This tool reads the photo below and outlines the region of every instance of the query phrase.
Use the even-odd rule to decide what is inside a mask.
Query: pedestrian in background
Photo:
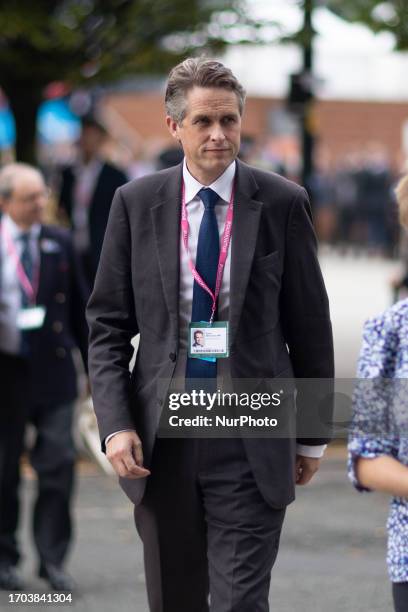
[[[353,483],[359,491],[377,490],[391,494],[392,498],[388,522],[388,549],[387,560],[389,575],[392,582],[395,612],[406,612],[408,608],[408,441],[407,432],[408,414],[406,386],[405,381],[396,381],[390,386],[387,379],[406,379],[408,375],[408,299],[397,303],[382,314],[369,320],[365,325],[362,346],[357,375],[358,379],[376,379],[372,382],[359,381],[354,395],[354,410],[349,442],[349,475]],[[408,229],[408,175],[398,185],[396,190],[401,224]]]
[[[74,165],[64,168],[61,175],[59,199],[59,206],[65,213],[68,218],[72,228],[75,248],[79,255],[88,284],[92,289],[112,200],[116,189],[128,181],[127,177],[120,169],[103,159],[102,150],[108,134],[101,122],[95,116],[87,115],[82,120],[82,128],[78,144],[79,150],[78,160]]]
[[[30,453],[30,462],[37,474],[38,483],[32,521],[35,546],[39,562],[38,575],[47,580],[53,589],[70,590],[74,585],[62,567],[72,538],[71,500],[73,491],[75,451],[71,431],[74,403],[77,393],[75,369],[71,351],[76,345],[80,350],[86,368],[88,327],[85,318],[87,292],[68,230],[44,225],[42,219],[47,200],[47,189],[40,171],[31,166],[18,163],[5,166],[0,172],[1,229],[0,234],[0,368],[2,379],[2,408],[0,412],[0,588],[7,590],[22,589],[24,585],[16,567],[21,557],[17,537],[19,510],[19,464],[24,448],[25,425],[29,422],[35,426],[36,438]]]

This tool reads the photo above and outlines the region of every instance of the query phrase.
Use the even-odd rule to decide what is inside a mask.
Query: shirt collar
[[[19,239],[22,234],[29,233],[30,235],[30,239],[38,239],[41,229],[41,225],[37,223],[32,225],[29,230],[25,231],[20,228],[12,219],[9,215],[5,213],[2,217],[2,222],[11,238],[14,241]]]
[[[218,194],[221,199],[226,202],[229,202],[231,195],[232,187],[236,169],[235,159],[226,169],[209,187]],[[192,201],[197,195],[200,190],[206,186],[204,186],[192,176],[187,167],[186,158],[184,158],[183,167],[183,178],[185,186],[185,200],[186,204]]]
[[[103,165],[102,159],[98,156],[92,157],[86,164],[84,159],[80,156],[77,161],[75,167],[76,172],[81,172],[85,171],[96,174]]]

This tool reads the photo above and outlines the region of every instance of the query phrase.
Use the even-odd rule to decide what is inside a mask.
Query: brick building
[[[394,167],[400,167],[402,160],[408,157],[408,103],[394,102],[336,100],[320,100],[316,104],[312,120],[314,124],[318,141],[329,155],[330,162],[334,164],[347,153],[353,150],[364,149],[366,145],[374,141],[382,144],[393,162]],[[138,142],[153,152],[172,142],[167,130],[164,119],[163,91],[151,91],[149,92],[133,92],[109,94],[104,101],[104,113],[113,134],[125,143]],[[248,96],[243,123],[243,133],[262,143],[269,139],[285,155],[296,155],[299,145],[297,120],[285,110],[284,101],[274,98]]]

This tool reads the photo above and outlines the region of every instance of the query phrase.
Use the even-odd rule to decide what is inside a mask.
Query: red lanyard
[[[17,252],[15,245],[9,233],[3,223],[0,223],[0,232],[4,237],[6,241],[8,251],[15,261],[18,279],[23,290],[32,304],[35,305],[38,291],[39,279],[40,265],[36,266],[33,277],[34,281],[32,284],[27,276]]]
[[[184,246],[189,258],[189,266],[193,276],[196,281],[212,298],[212,310],[210,320],[210,324],[213,322],[217,301],[220,291],[224,268],[228,253],[232,232],[234,197],[234,186],[232,189],[224,229],[221,241],[220,251],[216,279],[215,292],[211,291],[196,269],[191,259],[188,246],[188,241],[189,227],[186,203],[185,200],[185,184],[183,180],[182,187],[182,203],[181,228]]]

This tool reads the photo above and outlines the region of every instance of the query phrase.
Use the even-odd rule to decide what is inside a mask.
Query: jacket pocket
[[[279,251],[275,251],[273,252],[268,254],[264,256],[254,259],[253,264],[253,268],[257,270],[267,268],[276,264],[279,260]]]

